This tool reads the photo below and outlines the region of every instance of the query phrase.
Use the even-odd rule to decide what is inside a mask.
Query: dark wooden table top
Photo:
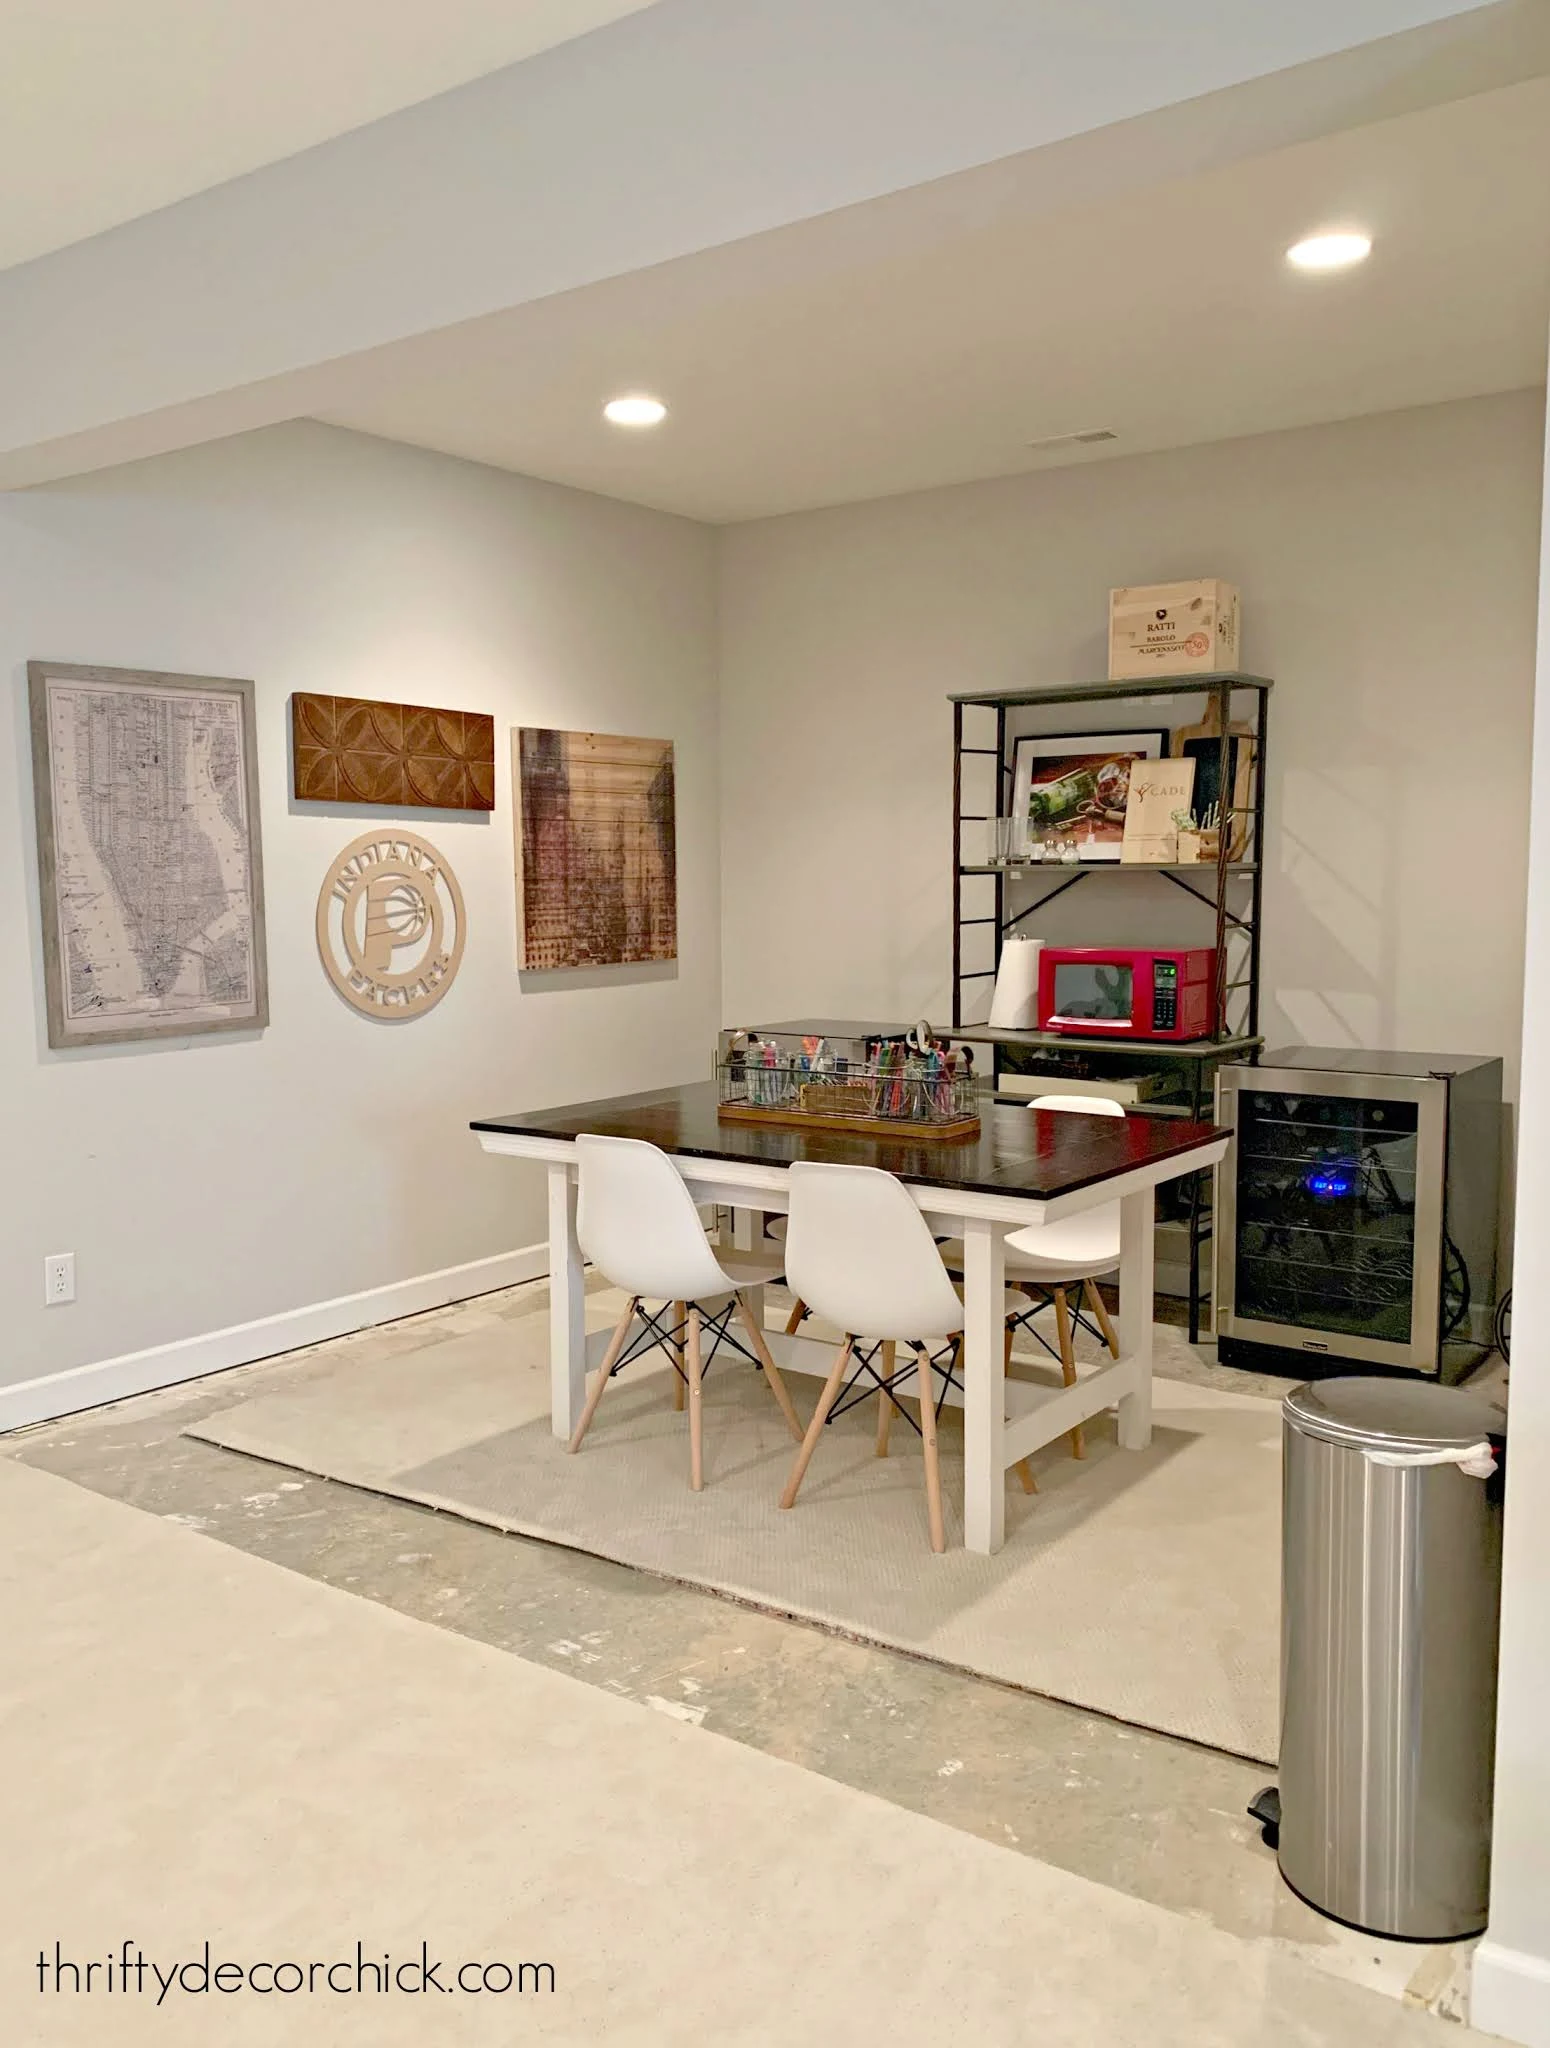
[[[473,1131],[565,1140],[585,1134],[641,1138],[676,1156],[756,1162],[780,1167],[802,1160],[875,1166],[917,1184],[1048,1200],[1143,1167],[1177,1158],[1228,1134],[1208,1124],[1177,1120],[1040,1111],[1016,1105],[985,1104],[978,1139],[953,1142],[894,1141],[851,1134],[717,1121],[717,1085],[709,1081],[536,1112],[496,1116],[473,1121]]]

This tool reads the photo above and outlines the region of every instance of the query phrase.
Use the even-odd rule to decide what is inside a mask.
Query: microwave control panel
[[[1178,1014],[1178,961],[1158,959],[1153,964],[1152,1018],[1151,1029],[1156,1033],[1171,1033],[1177,1028]]]

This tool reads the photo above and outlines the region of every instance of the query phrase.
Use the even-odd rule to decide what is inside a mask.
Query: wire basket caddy
[[[978,1094],[972,1067],[960,1054],[935,1045],[923,1047],[900,1038],[837,1047],[822,1039],[796,1044],[740,1032],[723,1034],[717,1065],[719,1115],[725,1121],[755,1121],[903,1136],[964,1137],[978,1133]]]

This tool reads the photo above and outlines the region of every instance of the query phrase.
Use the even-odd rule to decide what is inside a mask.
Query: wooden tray
[[[803,1110],[793,1107],[765,1108],[733,1103],[718,1106],[718,1121],[812,1130],[825,1130],[880,1138],[945,1143],[960,1143],[977,1139],[980,1133],[979,1117],[969,1117],[946,1123],[870,1117]]]

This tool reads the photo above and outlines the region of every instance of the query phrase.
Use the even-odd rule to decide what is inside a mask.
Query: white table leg
[[[1152,1429],[1152,1362],[1155,1303],[1154,1272],[1155,1191],[1151,1186],[1121,1198],[1121,1254],[1118,1328],[1121,1356],[1133,1366],[1133,1390],[1118,1402],[1118,1442],[1123,1449],[1142,1450],[1150,1445]]]
[[[750,1251],[758,1248],[763,1231],[763,1211],[737,1206],[732,1211],[732,1240],[733,1248],[740,1251]]]
[[[765,1211],[738,1206],[732,1210],[732,1241],[734,1249],[747,1252],[763,1249]],[[765,1301],[763,1286],[744,1290],[752,1312],[761,1331],[765,1323]]]
[[[551,1396],[553,1435],[567,1442],[579,1421],[585,1397],[586,1347],[584,1267],[576,1232],[578,1186],[575,1175],[563,1165],[551,1165],[548,1172]]]
[[[965,1465],[964,1517],[966,1549],[988,1555],[1000,1549],[1005,1534],[1004,1237],[1005,1225],[973,1217],[963,1225],[965,1321],[963,1372]]]

